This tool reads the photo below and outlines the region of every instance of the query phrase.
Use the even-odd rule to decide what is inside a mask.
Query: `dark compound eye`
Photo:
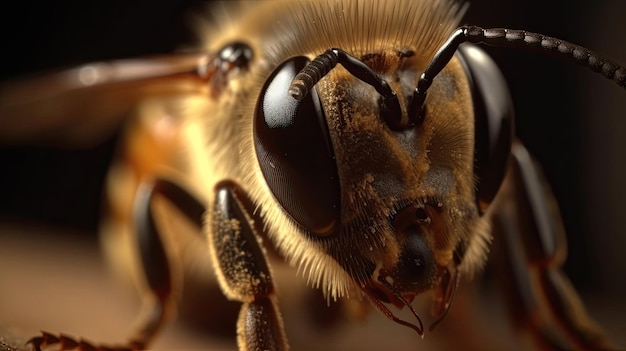
[[[302,101],[295,100],[288,92],[291,83],[296,74],[310,61],[304,57],[295,57],[278,66],[267,80],[262,90],[255,109],[254,133],[256,153],[264,177],[274,196],[285,210],[294,220],[311,233],[324,235],[332,233],[339,219],[340,203],[340,189],[336,163],[326,121],[317,92],[314,87]]]
[[[469,78],[472,91],[475,119],[475,173],[478,179],[478,184],[476,195],[479,209],[484,212],[497,193],[503,180],[506,171],[514,133],[514,116],[512,100],[505,79],[495,63],[485,52],[474,45],[465,44],[459,47],[459,53]]]

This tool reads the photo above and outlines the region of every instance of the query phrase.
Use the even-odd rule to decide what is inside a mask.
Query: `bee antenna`
[[[532,51],[538,51],[546,55],[581,65],[601,74],[626,89],[626,68],[584,47],[559,39],[531,32],[501,28],[486,29],[475,26],[464,26],[457,29],[443,45],[435,55],[422,74],[415,89],[409,112],[409,119],[418,120],[423,113],[423,107],[427,91],[433,80],[451,59],[460,44],[468,42],[498,47],[520,48]]]
[[[306,65],[293,79],[289,88],[289,94],[298,101],[301,101],[317,83],[333,69],[338,64],[338,56],[331,48],[308,63]]]
[[[339,63],[351,74],[360,80],[370,85],[383,97],[382,108],[385,121],[390,127],[397,129],[401,128],[400,122],[402,114],[400,104],[396,94],[385,80],[380,77],[369,67],[361,61],[342,50],[337,48],[331,48],[308,63],[294,78],[291,83],[289,90],[289,94],[300,102],[316,84],[325,76]]]

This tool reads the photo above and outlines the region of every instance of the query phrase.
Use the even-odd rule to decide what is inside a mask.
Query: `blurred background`
[[[615,301],[605,296],[624,296],[626,288],[622,267],[626,266],[626,223],[622,220],[626,207],[626,186],[623,182],[626,177],[626,92],[605,79],[586,70],[529,54],[498,49],[488,49],[503,70],[510,84],[516,107],[518,136],[542,165],[558,199],[569,240],[569,257],[565,268],[577,287],[593,298],[592,305]],[[28,3],[15,1],[1,5],[0,20],[4,48],[1,56],[0,81],[92,61],[171,52],[182,44],[195,42],[187,20],[188,13],[204,9],[205,2],[186,0],[165,2],[108,0],[87,2],[71,1],[60,4],[52,2]],[[53,146],[7,145],[0,146],[0,220],[11,225],[61,229],[31,240],[55,243],[78,240],[95,243],[101,200],[102,183],[118,136],[114,135],[102,144],[83,150],[58,149]],[[487,27],[505,27],[543,33],[582,45],[626,64],[626,24],[622,17],[626,10],[626,2],[619,0],[601,1],[475,0],[471,4],[464,23]],[[626,316],[612,320],[614,330],[626,329]],[[624,301],[618,306],[600,306],[600,310],[624,311]],[[28,231],[19,233],[23,242],[28,242]],[[22,262],[7,262],[16,266]]]

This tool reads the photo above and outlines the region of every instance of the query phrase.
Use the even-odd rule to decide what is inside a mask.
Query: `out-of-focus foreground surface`
[[[95,242],[88,240],[69,240],[61,233],[4,224],[0,227],[0,247],[2,287],[0,291],[0,340],[14,334],[23,340],[38,335],[39,330],[85,338],[96,343],[120,344],[130,332],[139,309],[139,300],[133,292],[111,276],[105,266]],[[295,276],[293,270],[275,265],[275,273],[288,335],[293,350],[382,350],[391,347],[395,350],[465,349],[470,350],[528,350],[533,346],[523,333],[515,332],[508,319],[501,295],[494,291],[494,286],[480,278],[472,284],[463,284],[459,289],[455,303],[450,313],[441,325],[422,340],[411,330],[387,320],[378,311],[372,311],[367,321],[352,321],[336,313],[337,303],[327,308],[313,289],[306,287],[302,278]],[[219,295],[208,294],[204,295],[194,300],[192,308],[181,311],[181,320],[168,326],[152,345],[154,350],[192,349],[235,350],[234,321],[237,305],[227,305]],[[606,328],[618,345],[626,345],[623,332],[626,310],[620,298],[603,292],[595,292],[595,296],[586,296],[591,312]],[[429,298],[424,298],[416,307],[428,327],[432,320],[429,316]],[[206,317],[218,322],[198,325]],[[203,313],[213,310],[213,315],[207,316]],[[52,234],[60,240],[49,240]],[[410,321],[410,315],[402,314]]]

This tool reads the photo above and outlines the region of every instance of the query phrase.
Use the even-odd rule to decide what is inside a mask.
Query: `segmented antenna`
[[[519,48],[539,51],[550,56],[581,65],[601,74],[626,89],[626,68],[584,47],[559,39],[531,32],[501,28],[485,29],[475,26],[464,26],[457,29],[435,55],[421,76],[413,95],[413,99],[409,111],[409,117],[421,115],[427,91],[433,80],[448,63],[461,43],[468,42],[506,48]]]
[[[369,67],[361,61],[342,50],[337,48],[331,48],[308,63],[294,78],[289,89],[289,94],[300,102],[318,82],[339,63],[351,74],[360,80],[372,86],[382,96],[383,100],[381,104],[381,114],[388,125],[395,129],[402,129],[401,120],[402,114],[400,104],[396,94],[385,80],[380,77]]]
[[[310,62],[296,75],[291,83],[289,90],[289,94],[298,101],[300,101],[307,95],[314,85],[337,65],[338,61],[338,55],[331,49],[318,56],[314,60]]]

